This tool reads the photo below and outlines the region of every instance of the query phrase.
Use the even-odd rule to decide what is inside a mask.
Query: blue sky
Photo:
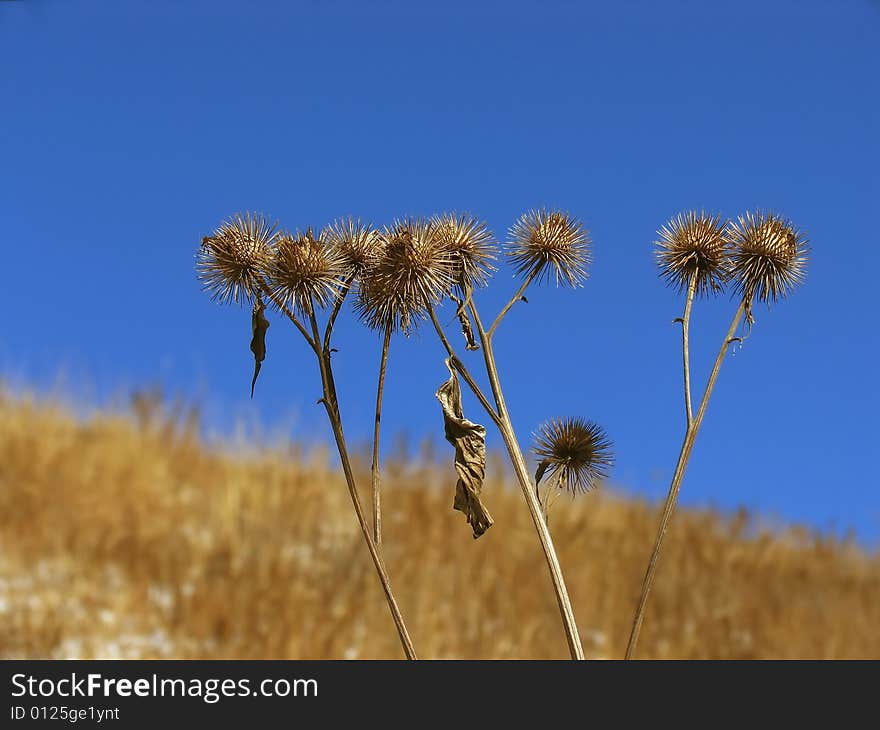
[[[591,279],[578,291],[538,288],[510,315],[496,341],[510,406],[523,442],[549,416],[579,415],[601,422],[617,445],[616,484],[658,500],[666,492],[683,431],[678,317],[682,300],[659,281],[651,253],[656,229],[681,209],[706,208],[731,217],[758,206],[784,213],[809,235],[812,251],[807,283],[772,311],[760,308],[752,337],[724,366],[682,490],[683,503],[740,506],[838,531],[851,527],[868,543],[880,539],[876,299],[877,241],[880,3],[857,0],[778,2],[316,2],[96,2],[23,0],[0,3],[0,203],[3,284],[0,288],[0,375],[16,386],[54,387],[61,375],[73,396],[105,401],[152,382],[202,403],[210,429],[229,432],[242,420],[307,441],[328,438],[312,361],[297,335],[274,316],[256,401],[250,402],[249,311],[215,306],[201,293],[192,262],[199,240],[233,210],[260,209],[289,227],[322,226],[338,215],[354,214],[381,224],[399,215],[467,209],[485,218],[500,237],[523,210],[542,205],[563,207],[586,222],[595,243]],[[445,376],[440,346],[428,330],[393,345],[384,422],[390,445],[395,431],[440,437],[442,416],[432,393]],[[338,327],[337,374],[350,437],[365,441],[370,431],[379,343],[347,314]],[[735,304],[724,298],[696,306],[692,325],[695,387],[701,388]],[[507,299],[515,283],[505,267],[478,301],[486,319]]]

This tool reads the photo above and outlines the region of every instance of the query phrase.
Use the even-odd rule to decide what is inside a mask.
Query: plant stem
[[[696,270],[691,277],[688,288],[684,312],[682,319],[683,365],[684,377],[684,387],[686,414],[686,420],[687,428],[690,428],[693,422],[693,417],[691,395],[690,370],[689,345],[689,329],[692,307],[696,290],[697,278]]]
[[[457,356],[451,344],[445,334],[435,314],[433,307],[429,307],[429,314],[436,331],[449,356],[452,365],[465,381],[478,399],[495,424],[500,427],[500,420],[498,415],[485,395],[479,387],[468,370]]]
[[[674,510],[687,464],[703,419],[723,361],[731,343],[736,339],[735,335],[747,306],[744,300],[738,307],[715,361],[695,419],[688,426],[668,494],[664,506],[656,539],[643,582],[640,595],[626,652],[626,659],[632,659],[635,653],[648,599],[655,577],[661,547]]]
[[[487,332],[487,336],[491,339],[495,331],[504,317],[513,306],[517,302],[521,300],[526,290],[538,273],[537,268],[527,276],[518,290],[499,313]]]
[[[381,550],[382,545],[381,516],[381,503],[379,453],[380,423],[384,386],[392,329],[390,323],[385,330],[381,356],[376,404],[372,454],[371,477],[373,508],[373,533],[376,546]]]
[[[380,581],[405,654],[408,659],[416,659],[417,657],[405,623],[393,593],[388,575],[378,549],[373,539],[361,504],[353,474],[344,436],[332,368],[329,347],[317,351],[323,394],[321,401],[325,408],[333,433],[349,492],[361,531]],[[315,342],[320,342],[318,328],[313,307],[310,302],[308,314]]]
[[[324,349],[330,351],[330,339],[335,321],[341,309],[343,303],[348,293],[355,278],[352,274],[344,282],[343,286],[339,292],[336,301],[326,324],[323,345]]]
[[[548,527],[544,518],[543,509],[532,485],[524,457],[518,443],[504,398],[498,374],[491,338],[484,329],[475,305],[472,300],[469,305],[480,339],[487,372],[497,409],[498,427],[506,446],[541,544],[548,566],[561,615],[568,645],[572,659],[582,660],[584,656],[574,614],[561,569]],[[502,313],[506,312],[525,290],[524,285]],[[500,323],[500,314],[493,327]]]

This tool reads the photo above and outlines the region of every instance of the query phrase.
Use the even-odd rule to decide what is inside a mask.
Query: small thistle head
[[[508,255],[512,262],[517,275],[533,275],[540,281],[554,276],[557,285],[564,284],[574,287],[587,278],[587,268],[591,260],[589,235],[580,222],[564,211],[532,210],[522,216],[509,230]]]
[[[695,277],[695,295],[700,296],[721,291],[729,270],[729,244],[724,235],[724,227],[719,216],[700,212],[690,211],[674,217],[658,231],[655,253],[664,280],[677,291],[687,291]]]
[[[759,211],[747,213],[728,225],[725,235],[732,248],[731,277],[735,283],[736,290],[749,307],[755,298],[766,303],[772,303],[785,296],[805,278],[808,249],[806,238],[786,220],[773,214]]]
[[[383,230],[381,235],[382,245],[375,263],[363,273],[356,309],[361,319],[371,328],[383,330],[387,327],[409,333],[426,314],[429,307],[441,301],[449,292],[453,283],[453,258],[434,235],[429,223],[420,219],[406,219],[398,221]]]
[[[299,311],[307,313],[311,302],[317,308],[324,308],[338,297],[341,284],[342,261],[338,250],[320,236],[316,238],[309,227],[304,234],[297,232],[295,236],[285,232],[278,237],[273,257],[268,269],[270,282],[275,297]]]
[[[614,461],[611,443],[603,429],[595,423],[578,418],[552,419],[543,425],[535,437],[534,453],[539,461],[535,482],[539,482],[545,473],[556,478],[556,485],[572,494],[590,491],[599,480],[607,477]]]
[[[495,267],[492,262],[496,257],[496,247],[494,239],[485,222],[469,214],[448,213],[431,218],[431,226],[438,243],[450,253],[453,263],[453,275],[455,286],[462,292],[470,288],[486,286]]]
[[[198,253],[196,266],[199,279],[213,300],[223,303],[239,303],[242,299],[253,300],[260,291],[259,281],[271,257],[271,253],[278,236],[275,224],[271,226],[261,214],[247,212],[243,214],[235,214],[226,221],[210,236],[204,237]]]
[[[357,277],[374,265],[380,253],[382,245],[379,233],[368,224],[363,224],[360,220],[349,217],[335,221],[322,232],[321,238],[337,251],[340,259],[343,278]]]

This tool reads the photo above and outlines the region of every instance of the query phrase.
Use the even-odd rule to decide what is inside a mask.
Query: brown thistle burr
[[[321,309],[325,308],[339,297],[344,269],[343,259],[338,248],[332,245],[321,236],[315,237],[309,227],[305,233],[298,232],[294,235],[285,232],[278,237],[273,256],[268,267],[268,281],[275,298],[297,311],[305,314],[311,306]]]
[[[510,228],[507,253],[517,275],[542,281],[553,277],[557,285],[563,284],[574,287],[587,278],[587,269],[591,261],[591,243],[588,233],[579,221],[565,212],[542,209],[526,213]]]
[[[213,300],[222,303],[239,303],[243,300],[253,300],[260,291],[259,281],[269,263],[278,234],[275,225],[268,223],[264,216],[257,213],[247,212],[243,214],[235,214],[221,224],[213,234],[204,238],[197,254],[197,274],[205,290]]]
[[[727,277],[730,263],[728,255],[731,247],[724,234],[724,226],[719,215],[713,215],[702,212],[688,211],[673,218],[658,231],[658,238],[655,244],[655,255],[661,270],[661,277],[677,291],[686,292],[693,282],[694,294],[700,296],[720,292]]]
[[[368,224],[363,223],[358,219],[349,217],[339,219],[324,229],[321,235],[322,240],[337,251],[342,275],[346,279],[359,276],[374,265],[380,255],[383,244],[379,232]]]
[[[535,476],[536,488],[544,476],[554,477],[557,486],[573,495],[589,491],[595,487],[598,481],[607,477],[614,462],[611,443],[603,429],[595,423],[578,418],[551,419],[541,426],[535,437],[534,453],[539,462]]]
[[[808,250],[806,238],[788,221],[774,214],[758,211],[750,212],[729,223],[725,231],[725,237],[731,248],[731,276],[737,293],[745,303],[747,320],[751,323],[751,306],[755,298],[770,305],[788,294],[805,279]]]
[[[355,309],[364,323],[372,329],[400,331],[409,334],[426,316],[430,307],[440,302],[451,290],[453,283],[454,259],[435,236],[429,223],[421,219],[402,219],[381,231],[383,245],[375,264],[364,272]]]
[[[485,222],[467,213],[445,213],[431,219],[430,224],[438,244],[451,254],[453,269],[452,276],[456,287],[465,298],[470,289],[486,286],[496,268],[493,263],[496,258],[497,247],[493,236]]]

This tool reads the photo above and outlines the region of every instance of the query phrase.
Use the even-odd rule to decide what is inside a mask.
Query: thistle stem
[[[692,307],[695,295],[697,282],[697,272],[692,273],[687,292],[685,307],[682,319],[682,328],[684,388],[687,428],[690,428],[693,422],[693,417],[691,395],[690,368],[689,345],[689,329]]]
[[[487,337],[491,340],[492,336],[504,317],[515,304],[522,299],[523,295],[538,273],[538,268],[532,270],[530,274],[525,279],[522,284],[513,296],[499,313],[490,327],[487,333]]]
[[[654,580],[662,544],[675,508],[683,477],[700,427],[703,419],[722,364],[730,345],[735,339],[737,329],[747,308],[745,299],[738,307],[715,361],[695,419],[688,426],[668,494],[663,509],[657,535],[643,582],[640,595],[626,652],[625,658],[630,660],[634,657],[644,617],[648,599]]]
[[[433,307],[429,307],[429,314],[436,331],[450,359],[452,365],[465,381],[495,424],[500,427],[501,423],[498,414],[495,410],[470,373],[458,357],[451,344],[444,332],[436,316]]]
[[[371,478],[373,509],[373,535],[377,548],[382,549],[380,476],[379,453],[380,425],[384,386],[392,329],[390,323],[385,330],[380,363],[375,414],[372,455]]]
[[[370,529],[361,504],[348,453],[339,408],[332,368],[329,347],[316,352],[322,383],[323,395],[322,402],[325,408],[333,433],[349,492],[360,528],[381,584],[405,654],[408,659],[418,659],[402,615],[393,593],[388,575],[376,544],[372,537]],[[315,342],[319,342],[319,332],[313,307],[309,301],[309,318]]]
[[[571,604],[560,565],[544,515],[543,508],[532,485],[525,460],[516,437],[502,391],[490,335],[484,329],[475,304],[471,300],[469,307],[475,322],[480,340],[487,372],[497,409],[498,427],[504,441],[540,541],[548,566],[562,619],[566,637],[572,659],[581,660],[585,658]],[[492,326],[497,325],[501,317],[512,304],[504,309]],[[511,302],[519,298],[525,290],[524,285]]]
[[[317,336],[313,339],[303,325],[290,308],[286,306],[284,302],[273,293],[262,277],[258,277],[257,281],[261,289],[270,299],[280,311],[284,313],[297,328],[315,353],[319,354],[318,345],[320,341]]]
[[[323,345],[324,349],[329,351],[330,347],[330,340],[334,324],[355,277],[352,275],[345,280],[342,288],[340,291],[327,322],[325,329]]]

